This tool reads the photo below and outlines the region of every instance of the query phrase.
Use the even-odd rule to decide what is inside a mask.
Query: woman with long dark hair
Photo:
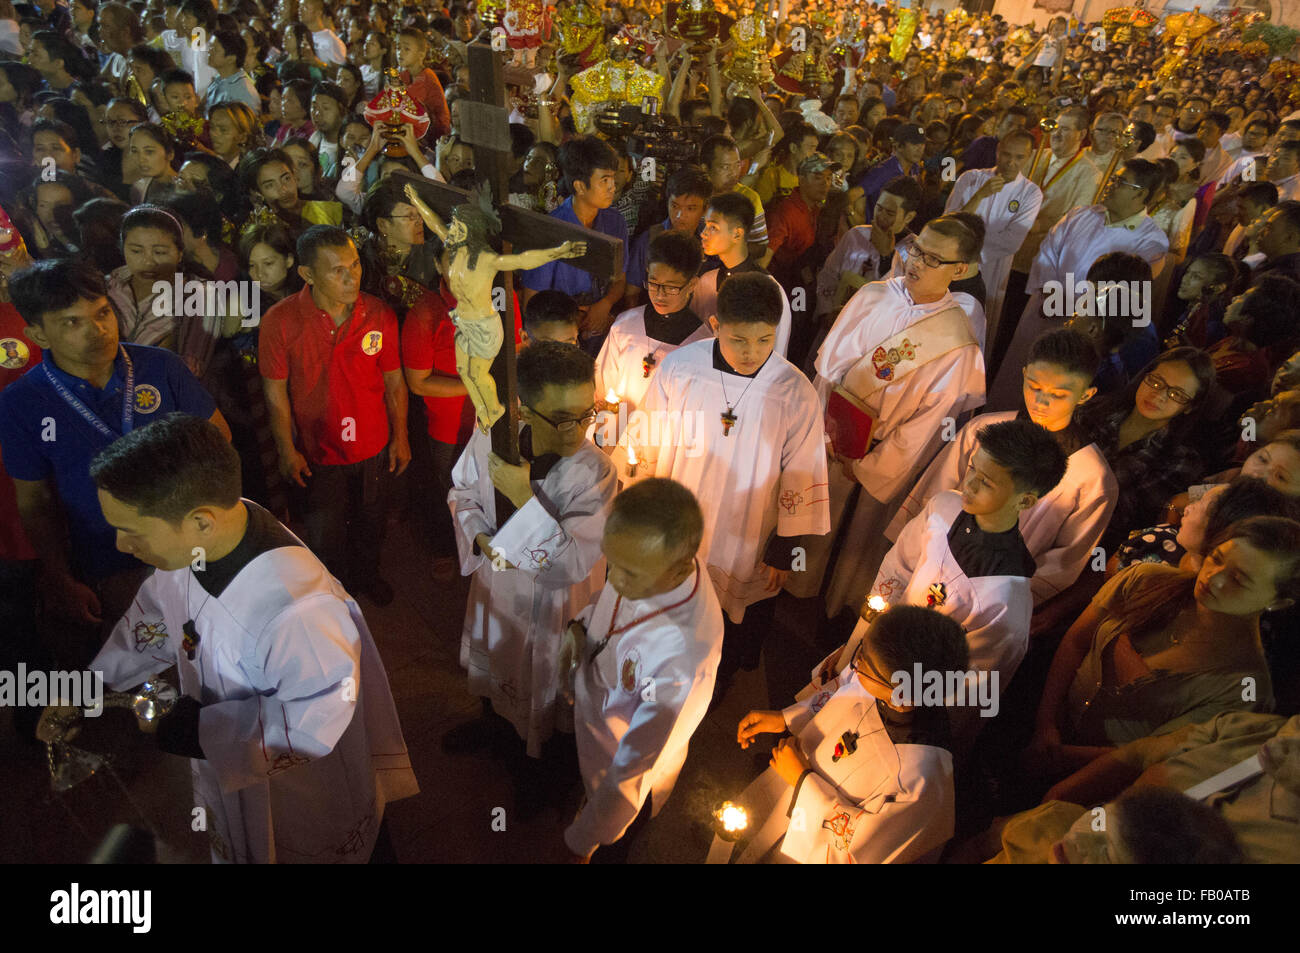
[[[1198,449],[1197,429],[1205,430],[1204,411],[1216,389],[1213,363],[1208,353],[1192,347],[1177,347],[1159,354],[1125,389],[1109,397],[1082,406],[1078,415],[1081,431],[1102,450],[1119,484],[1119,495],[1114,515],[1100,545],[1110,551],[1133,530],[1158,523],[1167,501],[1204,474],[1207,466]]]

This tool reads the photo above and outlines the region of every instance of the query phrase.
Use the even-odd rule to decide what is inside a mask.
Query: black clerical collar
[[[543,481],[551,470],[563,458],[557,453],[546,453],[535,457],[532,448],[532,432],[530,426],[524,426],[519,435],[519,444],[521,457],[530,463],[530,481]]]
[[[981,530],[974,515],[962,511],[954,521],[948,535],[949,548],[962,571],[968,578],[995,576],[1011,576],[1032,577],[1036,569],[1036,564],[1026,547],[1017,525],[1006,531],[997,533]]]
[[[762,371],[766,364],[766,360],[756,371],[751,374],[741,374],[733,368],[722,356],[719,343],[715,337],[713,349],[713,363],[714,369],[728,373],[737,376],[749,378],[754,378]],[[771,360],[770,354],[768,360]]]
[[[248,564],[261,554],[277,548],[303,545],[270,513],[255,503],[242,501],[248,513],[248,521],[244,535],[236,547],[228,554],[220,559],[207,562],[203,570],[194,572],[194,577],[209,595],[220,596],[223,591]]]
[[[747,257],[735,267],[729,267],[720,261],[718,270],[719,272],[716,284],[718,288],[731,274],[754,272],[768,273],[751,257]]]
[[[647,336],[657,341],[672,345],[680,345],[685,339],[698,330],[701,324],[700,318],[688,305],[668,315],[659,315],[649,303],[644,306],[643,320]]]

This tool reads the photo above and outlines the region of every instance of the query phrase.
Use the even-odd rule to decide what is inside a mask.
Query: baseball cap
[[[927,141],[923,130],[919,125],[912,123],[904,123],[896,127],[892,135],[893,141],[899,144],[921,144]]]

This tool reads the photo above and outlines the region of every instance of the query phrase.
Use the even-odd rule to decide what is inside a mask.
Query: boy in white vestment
[[[860,647],[843,672],[819,691],[781,711],[751,711],[738,725],[737,739],[742,749],[751,746],[759,734],[790,732],[774,747],[769,769],[739,798],[753,822],[754,833],[740,862],[757,862],[780,839],[780,861],[806,863],[906,863],[934,861],[955,831],[955,797],[948,711],[943,707],[909,704],[922,698],[899,691],[918,668],[927,673],[962,673],[968,666],[968,652],[960,627],[952,620],[925,608],[898,605],[879,615],[864,634]]]
[[[751,246],[747,239],[755,217],[753,205],[744,196],[732,191],[713,196],[709,201],[700,237],[704,254],[715,257],[721,262],[720,267],[707,271],[701,276],[694,293],[692,309],[706,322],[716,315],[719,289],[730,276],[747,273],[769,274],[750,254]],[[774,348],[784,358],[792,331],[792,312],[785,290],[778,285],[781,291],[782,307]]]
[[[829,521],[824,435],[816,392],[802,373],[773,350],[782,304],[781,289],[765,274],[732,275],[721,287],[716,315],[709,320],[717,339],[689,344],[665,358],[644,400],[648,433],[633,435],[643,460],[644,474],[675,479],[693,491],[704,509],[705,541],[700,554],[728,619],[728,635],[718,681],[724,682],[740,667],[755,669],[772,610],[771,599],[784,585],[804,536],[826,533]],[[747,607],[767,600],[753,619],[746,619]]]
[[[1018,528],[1019,516],[1058,484],[1067,470],[1067,456],[1049,432],[1028,420],[1012,420],[987,425],[976,434],[979,445],[960,490],[937,493],[905,527],[881,566],[871,593],[891,604],[902,603],[931,607],[963,624],[973,671],[998,674],[992,691],[1005,692],[1028,648],[1032,605],[1030,581],[1037,569]],[[824,682],[840,673],[868,626],[861,619],[845,647],[827,657],[813,682]],[[963,748],[973,737],[979,719],[970,719],[968,710],[953,722]]]
[[[317,558],[267,511],[240,497],[240,461],[215,425],[188,416],[170,415],[117,440],[97,457],[91,467],[106,520],[116,529],[119,548],[156,567],[92,664],[111,689],[125,691],[175,665],[181,697],[167,713],[140,726],[155,733],[162,750],[191,757],[195,805],[204,809],[214,861],[266,863],[365,863],[380,840],[385,804],[418,792],[382,662],[359,608]]]
[[[619,842],[650,799],[656,815],[672,791],[685,758],[690,737],[703,718],[712,695],[723,637],[722,613],[715,594],[697,554],[705,528],[699,504],[685,487],[670,480],[649,478],[617,495],[605,527],[602,546],[608,568],[608,580],[596,598],[567,626],[560,677],[572,679],[578,754],[587,799],[563,837],[572,858],[587,860],[598,847]],[[627,852],[629,838],[605,857]]]
[[[1018,412],[984,413],[972,419],[947,443],[916,484],[885,532],[892,542],[934,495],[962,487],[978,445],[977,434],[986,425],[1013,419],[1028,419],[1046,429],[1068,455],[1067,473],[1057,486],[1019,514],[1019,528],[1037,568],[1030,585],[1036,605],[1071,586],[1088,562],[1113,513],[1118,492],[1116,480],[1097,445],[1083,440],[1073,420],[1074,410],[1093,397],[1097,389],[1092,384],[1100,361],[1090,341],[1079,332],[1065,329],[1048,332],[1033,343],[1023,374],[1023,406]]]
[[[616,489],[613,466],[585,435],[595,416],[594,360],[575,345],[541,340],[519,353],[517,364],[521,422],[521,466],[512,466],[492,452],[490,435],[476,431],[453,471],[453,487],[449,495],[463,575],[473,575],[461,642],[460,662],[469,672],[469,690],[484,699],[485,719],[452,730],[443,741],[449,751],[470,750],[495,740],[493,714],[508,719],[534,759],[556,726],[557,662],[564,623],[600,589],[603,576],[599,541],[608,507]],[[497,514],[497,490],[515,507],[511,515]]]
[[[892,503],[910,487],[938,448],[946,421],[982,403],[984,389],[984,361],[968,316],[948,286],[965,275],[980,253],[978,237],[961,221],[946,216],[931,221],[917,237],[903,276],[864,286],[854,295],[834,323],[816,358],[817,388],[826,408],[837,390],[870,420],[869,439],[859,448],[831,447],[837,458],[830,471],[832,524],[849,521],[834,557],[825,603],[827,616],[833,616],[846,605],[856,609],[864,600],[884,550],[878,543],[893,511]],[[830,536],[808,548],[808,569],[791,577],[790,592],[799,597],[816,596],[831,558]]]
[[[611,390],[620,404],[617,417],[613,411],[598,425],[597,433],[604,447],[613,448],[613,459],[621,474],[626,477],[627,444],[617,442],[623,435],[618,432],[638,409],[661,360],[681,346],[712,337],[712,328],[697,315],[692,306],[703,254],[698,238],[676,231],[664,231],[650,241],[646,279],[648,303],[620,313],[601,348],[596,365],[596,394],[605,399]]]

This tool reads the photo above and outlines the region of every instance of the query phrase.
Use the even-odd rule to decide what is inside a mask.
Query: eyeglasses
[[[1145,187],[1141,185],[1131,182],[1122,178],[1116,178],[1114,181],[1116,186],[1124,186],[1136,190],[1143,190]]]
[[[877,672],[864,651],[865,643],[860,642],[855,650],[850,662],[851,666],[857,674],[867,679],[893,688],[893,683]],[[859,664],[860,659],[868,666],[865,670]]]
[[[1189,404],[1193,397],[1181,389],[1168,385],[1164,379],[1155,373],[1149,373],[1143,380],[1143,384],[1155,391],[1157,397],[1166,396],[1177,404],[1184,405]]]
[[[557,422],[542,414],[534,408],[528,407],[535,415],[550,425],[560,434],[569,434],[579,427],[585,428],[597,419],[598,413],[594,405],[593,407],[577,418]]]
[[[668,285],[652,281],[647,281],[647,290],[652,293],[661,294],[667,297],[678,297],[685,289],[687,285]]]
[[[945,260],[931,253],[922,250],[914,237],[910,237],[899,247],[907,258],[915,257],[929,268],[937,268],[948,265],[967,264],[962,260]]]

